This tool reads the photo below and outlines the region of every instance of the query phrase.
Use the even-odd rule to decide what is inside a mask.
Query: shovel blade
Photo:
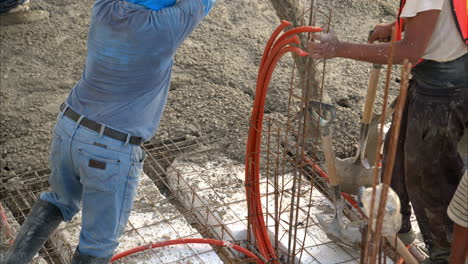
[[[340,187],[342,191],[351,194],[357,194],[360,186],[364,186],[367,187],[372,186],[374,177],[374,167],[367,167],[360,162],[359,159],[356,163],[354,157],[349,157],[351,158],[341,159],[337,158],[335,163],[336,167],[337,175],[339,179],[340,183]],[[380,174],[380,170],[378,173]]]
[[[321,216],[317,216],[318,223],[322,228],[330,239],[336,242],[349,247],[353,248],[357,248],[360,246],[362,235],[358,227],[345,226],[342,221],[338,217],[334,217],[332,221],[328,222],[323,218]]]

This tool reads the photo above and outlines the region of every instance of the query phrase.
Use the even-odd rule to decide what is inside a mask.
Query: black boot
[[[28,216],[22,226],[13,244],[9,249],[6,255],[4,264],[28,264],[38,252],[48,238],[63,220],[62,212],[54,205],[48,202],[38,199],[32,208]]]
[[[76,248],[74,255],[72,259],[71,264],[105,264],[109,262],[111,258],[101,258],[87,255],[81,254]]]

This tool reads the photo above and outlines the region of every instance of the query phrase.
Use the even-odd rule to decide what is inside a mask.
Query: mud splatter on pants
[[[449,248],[451,239],[453,224],[447,215],[446,211],[464,172],[463,162],[457,150],[457,145],[463,135],[465,129],[468,125],[468,87],[463,85],[460,89],[459,84],[466,82],[467,54],[453,71],[453,75],[446,74],[445,78],[451,81],[445,88],[437,89],[422,86],[418,78],[422,75],[413,71],[413,80],[411,80],[401,126],[394,169],[392,177],[391,187],[397,192],[401,200],[403,219],[402,233],[410,230],[411,203],[413,207],[426,244],[430,248]],[[384,154],[390,138],[386,136]],[[457,79],[461,81],[456,85],[452,85]],[[430,65],[425,64],[422,68]]]

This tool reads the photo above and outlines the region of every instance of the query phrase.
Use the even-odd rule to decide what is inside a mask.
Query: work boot
[[[32,208],[28,216],[22,226],[13,244],[9,249],[7,253],[3,264],[28,264],[38,252],[48,238],[63,220],[62,214],[58,207],[46,201],[38,199]]]
[[[105,264],[109,262],[111,258],[101,258],[87,255],[81,254],[77,248],[71,261],[71,264]]]
[[[29,0],[5,13],[0,14],[0,25],[3,26],[17,24],[26,23],[30,23],[38,21],[45,19],[49,17],[49,12],[42,10],[31,10],[29,4]]]

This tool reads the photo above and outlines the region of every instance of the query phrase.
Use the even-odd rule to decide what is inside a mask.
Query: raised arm
[[[161,10],[161,13],[157,14],[157,16],[162,16],[165,18],[160,21],[165,21],[166,25],[172,32],[173,38],[178,46],[198,25],[209,12],[214,5],[217,0],[179,0],[174,6]]]

